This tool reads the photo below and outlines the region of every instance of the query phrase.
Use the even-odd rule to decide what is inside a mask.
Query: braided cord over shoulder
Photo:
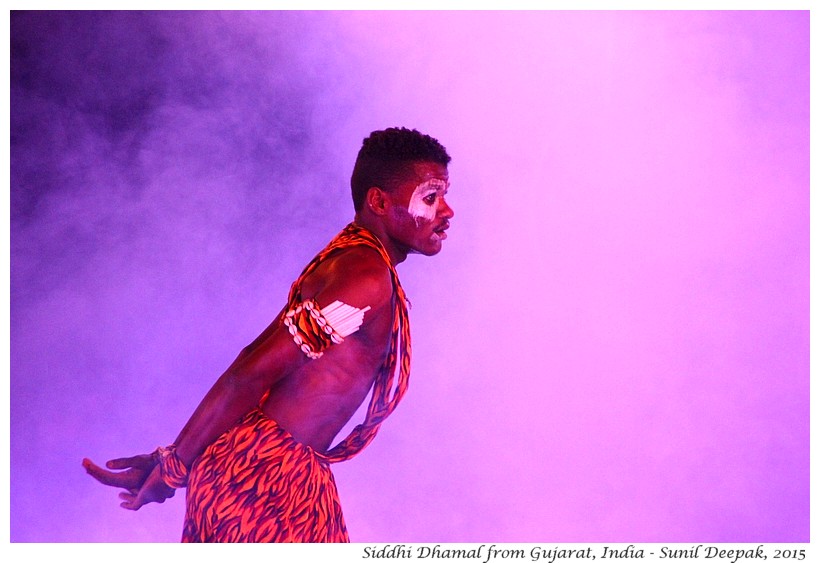
[[[294,308],[302,299],[300,293],[302,281],[315,270],[323,260],[336,251],[358,245],[363,245],[377,250],[389,268],[394,292],[393,302],[394,310],[390,339],[389,352],[374,381],[370,401],[365,420],[354,428],[348,436],[321,456],[328,462],[333,463],[348,460],[357,454],[373,440],[381,424],[394,410],[407,390],[409,380],[411,349],[409,322],[406,297],[395,269],[385,249],[376,236],[366,229],[351,223],[336,236],[306,267],[292,286],[288,300],[288,308]]]

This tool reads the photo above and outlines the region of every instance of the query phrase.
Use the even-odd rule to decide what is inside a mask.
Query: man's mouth
[[[435,235],[436,235],[442,240],[447,238],[447,234],[445,231],[450,227],[449,223],[445,223],[433,231]]]

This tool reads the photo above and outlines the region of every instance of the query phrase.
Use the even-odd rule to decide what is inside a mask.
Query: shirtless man
[[[349,541],[329,464],[351,458],[371,441],[383,420],[392,412],[406,389],[409,372],[410,346],[406,300],[394,268],[412,252],[431,256],[440,252],[453,211],[444,199],[449,186],[447,151],[435,139],[404,127],[372,132],[359,152],[351,180],[355,219],[305,269],[293,286],[286,306],[259,336],[241,352],[205,396],[173,444],[149,454],[110,460],[103,469],[87,459],[82,462],[88,473],[104,484],[123,488],[121,506],[131,510],[172,497],[176,488],[187,486],[184,541],[241,542],[286,541]],[[373,389],[366,420],[333,449],[332,441]]]

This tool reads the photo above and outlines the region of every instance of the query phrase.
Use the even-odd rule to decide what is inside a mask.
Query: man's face
[[[414,174],[393,192],[392,198],[395,203],[391,210],[392,236],[394,240],[406,248],[407,252],[415,252],[429,256],[437,254],[441,250],[442,242],[447,236],[445,232],[454,213],[446,201],[445,197],[449,188],[449,178],[446,166],[431,162],[417,162],[412,165]]]

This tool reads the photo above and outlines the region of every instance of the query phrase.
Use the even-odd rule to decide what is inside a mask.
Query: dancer
[[[82,462],[88,473],[104,484],[126,489],[120,495],[123,508],[135,510],[149,502],[164,502],[177,488],[186,487],[186,513],[182,539],[186,542],[345,542],[349,540],[330,464],[352,458],[374,438],[382,421],[394,410],[407,388],[410,366],[410,337],[406,298],[395,269],[411,252],[431,256],[440,252],[453,211],[447,203],[449,154],[436,139],[405,127],[372,132],[359,151],[351,179],[355,218],[305,268],[292,286],[286,306],[215,382],[173,444],[149,454],[110,460],[103,469],[87,459]],[[365,420],[335,447],[330,443],[372,391]]]

